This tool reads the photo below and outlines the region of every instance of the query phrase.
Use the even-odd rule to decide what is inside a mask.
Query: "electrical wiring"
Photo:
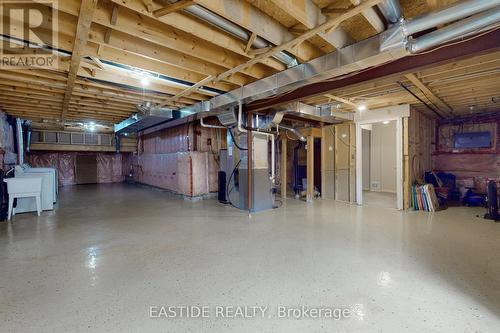
[[[233,169],[227,183],[226,187],[227,199],[227,203],[231,204],[233,207],[238,208],[232,203],[230,199],[230,195],[232,191],[234,188],[234,186],[229,189],[229,184],[230,186],[233,177],[235,173],[242,161],[241,158]]]
[[[248,151],[248,149],[246,148],[241,148],[237,143],[235,139],[231,129],[229,128],[227,128],[228,132],[229,132],[233,142],[236,147],[241,151]]]

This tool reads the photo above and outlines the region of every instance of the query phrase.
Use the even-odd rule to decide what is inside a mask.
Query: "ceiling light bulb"
[[[147,77],[143,77],[142,76],[141,81],[142,86],[147,87],[145,86],[149,86],[150,81],[149,80]]]
[[[389,125],[389,121],[383,121],[383,124],[387,125],[388,123]]]
[[[363,111],[367,110],[367,106],[363,104],[359,104],[361,105],[358,105],[357,109],[359,110],[357,111]]]

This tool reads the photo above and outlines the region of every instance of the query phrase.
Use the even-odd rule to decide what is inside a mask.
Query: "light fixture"
[[[357,106],[358,111],[363,112],[361,111],[365,111],[367,110],[367,106],[365,104],[361,104]]]
[[[148,77],[147,76],[143,76],[140,81],[142,86],[145,87],[149,86],[150,82]]]
[[[88,130],[91,131],[95,131],[96,127],[96,126],[95,122],[92,121],[84,124],[83,123],[83,127]]]
[[[390,121],[383,121],[383,124],[386,125],[390,123]]]

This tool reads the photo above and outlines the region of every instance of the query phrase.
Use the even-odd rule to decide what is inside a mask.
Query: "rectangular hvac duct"
[[[130,133],[134,133],[148,128],[159,124],[174,118],[173,110],[169,109],[153,109],[155,108],[138,113],[115,125],[114,126],[115,133],[120,134]]]

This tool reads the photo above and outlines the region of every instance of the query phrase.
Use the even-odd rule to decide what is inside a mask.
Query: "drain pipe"
[[[500,5],[498,8],[473,16],[440,29],[411,41],[410,40],[409,49],[411,53],[418,53],[436,46],[453,40],[459,37],[463,37],[472,32],[478,32],[487,27],[500,22]]]
[[[398,22],[402,18],[402,14],[400,6],[398,0],[385,0],[387,1],[382,2],[377,5],[383,15],[389,24],[394,24]]]
[[[183,10],[215,26],[244,41],[248,41],[251,35],[244,29],[237,25],[202,7],[198,5],[191,5]],[[272,56],[289,67],[292,67],[298,64],[297,59],[284,52],[280,52],[274,56]],[[271,46],[269,43],[262,38],[258,36],[256,37],[252,45],[256,48],[265,48]]]

